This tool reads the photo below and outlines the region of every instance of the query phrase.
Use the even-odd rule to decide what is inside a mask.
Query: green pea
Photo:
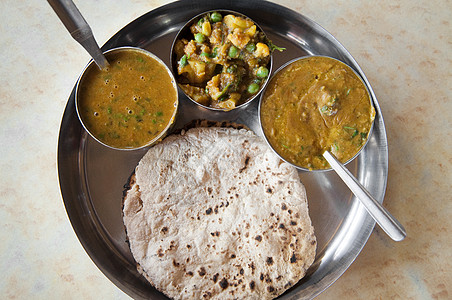
[[[266,78],[268,76],[269,72],[269,71],[266,67],[262,66],[258,68],[256,75],[261,78]]]
[[[255,51],[256,47],[257,46],[253,43],[248,43],[250,44],[247,44],[245,48],[246,48],[247,51],[251,53]]]
[[[238,48],[232,45],[229,49],[228,54],[229,57],[233,58],[237,58],[239,53]]]
[[[205,40],[205,36],[201,33],[196,33],[194,37],[196,42],[201,43],[203,43]]]
[[[259,84],[255,83],[251,83],[248,87],[247,90],[250,94],[254,94],[258,91],[260,87]]]
[[[187,57],[186,55],[183,55],[180,60],[179,63],[180,67],[183,67],[187,65],[188,64]]]
[[[221,14],[217,12],[213,12],[210,16],[211,21],[214,22],[220,22],[222,20],[222,16]]]

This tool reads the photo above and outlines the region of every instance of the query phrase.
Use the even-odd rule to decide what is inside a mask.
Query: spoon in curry
[[[385,232],[395,241],[402,241],[406,236],[406,232],[403,226],[375,199],[372,196],[358,181],[345,166],[341,163],[329,152],[325,150],[323,156],[338,175],[365,207],[368,212]]]
[[[106,59],[93,36],[92,30],[75,5],[72,0],[48,0],[48,2],[52,7],[73,38],[85,48],[100,69],[105,69],[109,65],[107,59]]]

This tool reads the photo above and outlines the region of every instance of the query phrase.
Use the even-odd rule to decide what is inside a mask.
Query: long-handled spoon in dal
[[[85,48],[100,69],[105,69],[109,64],[98,45],[93,35],[92,30],[72,0],[48,0],[48,2],[52,7],[73,38]]]

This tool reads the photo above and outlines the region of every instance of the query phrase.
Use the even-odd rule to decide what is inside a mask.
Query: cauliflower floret
[[[211,28],[211,33],[209,37],[209,40],[211,44],[217,44],[221,43],[222,37],[222,33],[221,22],[220,22],[213,24],[213,26]]]
[[[256,49],[254,53],[254,56],[257,57],[265,57],[269,55],[270,55],[270,51],[267,45],[259,42],[259,43],[256,44]]]
[[[208,80],[206,87],[208,91],[208,93],[211,97],[212,99],[216,100],[220,97],[222,93],[220,89],[220,74],[219,74],[215,76],[209,81]]]
[[[186,57],[191,57],[196,51],[196,45],[194,40],[192,40],[186,44],[184,48],[184,53],[188,56]]]

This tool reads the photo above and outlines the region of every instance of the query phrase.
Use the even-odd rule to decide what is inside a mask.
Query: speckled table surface
[[[408,237],[401,243],[392,242],[377,226],[355,263],[329,288],[317,299],[450,299],[452,295],[452,198],[451,112],[452,108],[452,27],[451,23],[452,1],[330,1],[274,1],[304,15],[320,24],[337,38],[357,60],[372,85],[381,107],[386,126],[389,146],[389,174],[384,206],[406,226]],[[2,41],[0,79],[0,137],[1,141],[0,156],[1,181],[0,186],[0,294],[6,299],[51,299],[55,298],[92,299],[125,299],[129,298],[103,275],[90,259],[78,241],[66,214],[59,190],[56,157],[59,127],[68,96],[79,74],[89,59],[88,54],[71,38],[46,1],[21,1],[5,0],[0,2],[0,36]],[[75,2],[91,26],[100,45],[130,21],[168,1],[146,0],[112,1],[107,0]]]

